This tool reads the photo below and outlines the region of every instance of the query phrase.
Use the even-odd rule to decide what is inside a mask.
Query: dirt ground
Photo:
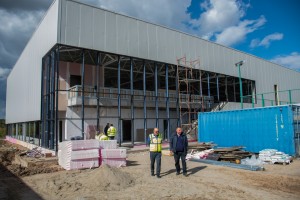
[[[24,150],[19,147],[1,142],[0,145],[0,199],[78,199],[82,200],[107,199],[270,199],[274,200],[281,199],[300,199],[300,160],[296,159],[289,165],[265,165],[265,171],[251,171],[226,167],[210,165],[201,163],[188,161],[188,177],[185,177],[181,174],[177,176],[175,172],[173,157],[163,156],[162,161],[161,179],[150,176],[150,171],[149,167],[150,161],[148,152],[144,152],[128,153],[127,167],[119,168],[111,168],[105,165],[95,169],[65,171],[52,162],[45,162],[39,166],[31,166],[26,169],[11,163],[10,159],[15,155]]]

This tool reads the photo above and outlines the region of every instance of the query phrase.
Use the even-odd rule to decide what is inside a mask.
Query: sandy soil
[[[181,175],[176,176],[173,157],[165,156],[162,157],[162,179],[150,176],[149,162],[149,152],[129,153],[128,155],[127,167],[119,168],[111,168],[107,166],[101,166],[100,168],[83,170],[68,171],[60,170],[58,166],[55,173],[50,170],[38,171],[43,174],[29,175],[33,173],[20,174],[16,176],[13,175],[14,171],[7,170],[7,166],[3,167],[3,158],[1,162],[0,189],[0,199],[5,198],[12,199],[86,199],[90,200],[95,199],[270,199],[274,200],[281,199],[300,199],[300,160],[295,160],[289,165],[265,165],[266,170],[257,172],[212,165],[188,161],[188,178]],[[49,168],[53,169],[53,165]]]

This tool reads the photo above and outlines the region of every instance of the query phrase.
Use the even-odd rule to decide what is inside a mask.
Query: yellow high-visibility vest
[[[103,135],[98,139],[101,141],[105,140],[109,140],[108,136],[104,135]]]
[[[150,152],[161,152],[162,148],[162,137],[160,133],[157,137],[153,134],[151,134],[149,135],[150,143]]]
[[[112,126],[108,129],[107,134],[107,135],[113,137],[111,136],[115,136],[117,131],[115,127]]]

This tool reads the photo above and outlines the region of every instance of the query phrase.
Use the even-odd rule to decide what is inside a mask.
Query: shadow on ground
[[[196,173],[201,170],[205,169],[207,166],[199,166],[201,167],[197,167],[190,169],[187,170],[187,174],[188,176]],[[175,169],[171,169],[165,172],[161,173],[161,176],[166,176],[173,173],[176,173],[176,169],[174,168]]]
[[[39,200],[43,198],[36,193],[18,177],[11,173],[6,167],[1,164],[0,165],[0,199],[12,199],[17,200],[22,199]]]

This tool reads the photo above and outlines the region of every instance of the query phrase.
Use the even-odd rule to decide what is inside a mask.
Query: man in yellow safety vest
[[[162,142],[162,137],[160,133],[159,135],[159,131],[158,128],[154,128],[153,133],[149,135],[149,137],[147,143],[150,147],[150,157],[151,165],[150,163],[151,172],[151,176],[154,176],[154,165],[156,161],[156,174],[157,178],[161,178],[160,174],[161,166],[161,160]]]
[[[114,140],[114,139],[116,135],[117,130],[116,129],[113,125],[114,124],[110,124],[110,126],[108,130],[107,131],[107,136],[108,136],[110,140]]]

